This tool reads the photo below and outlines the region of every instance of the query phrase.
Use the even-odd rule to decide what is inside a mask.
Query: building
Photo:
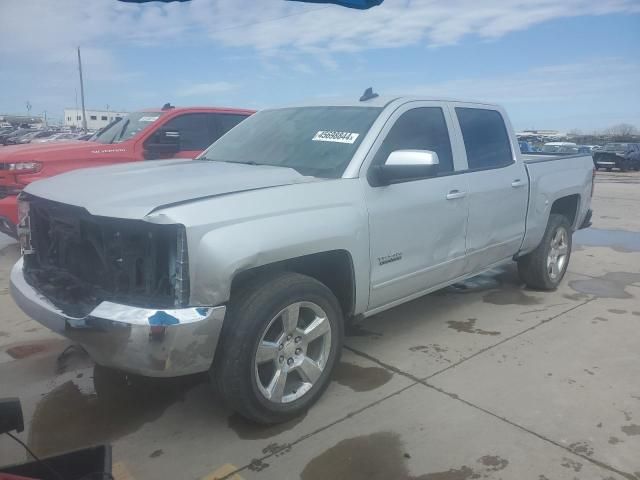
[[[87,128],[90,130],[97,130],[107,125],[114,120],[120,119],[129,112],[106,110],[94,110],[86,109],[87,121]],[[64,111],[64,125],[70,127],[83,128],[82,115],[82,109],[66,108]]]

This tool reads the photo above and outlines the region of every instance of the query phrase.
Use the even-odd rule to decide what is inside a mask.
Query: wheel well
[[[579,201],[579,195],[575,194],[557,199],[553,204],[551,209],[551,213],[561,214],[565,216],[573,227],[575,221],[578,209]]]
[[[333,250],[294,258],[253,268],[240,272],[234,277],[231,287],[231,295],[247,281],[258,275],[281,271],[290,271],[306,275],[316,279],[328,287],[337,298],[342,308],[344,316],[348,317],[353,313],[355,298],[355,284],[353,264],[349,252],[342,250]]]

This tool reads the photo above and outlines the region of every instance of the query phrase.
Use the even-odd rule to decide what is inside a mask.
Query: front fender
[[[218,305],[226,303],[230,297],[231,285],[236,275],[249,269],[312,254],[336,250],[346,250],[352,258],[355,284],[355,296],[354,313],[360,313],[366,309],[369,292],[369,239],[367,215],[356,179],[339,179],[298,185],[291,185],[233,194],[194,202],[160,211],[155,221],[174,221],[185,225],[188,237],[190,274],[190,300],[192,305]]]

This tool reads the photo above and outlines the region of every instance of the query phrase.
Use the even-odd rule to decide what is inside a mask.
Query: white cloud
[[[239,86],[230,82],[218,81],[220,82],[199,83],[188,86],[178,91],[177,95],[181,97],[204,95],[210,95],[228,92],[237,88]]]
[[[117,82],[123,92],[131,91],[123,84],[138,74],[123,65],[128,49],[154,45],[154,54],[166,46],[173,49],[196,46],[247,48],[259,53],[255,70],[275,70],[281,75],[300,74],[313,75],[317,66],[337,74],[339,53],[418,45],[433,48],[454,44],[470,36],[492,40],[543,22],[577,16],[640,12],[640,0],[388,0],[380,6],[366,11],[351,10],[336,6],[306,4],[281,0],[197,0],[169,3],[153,2],[142,5],[105,0],[0,0],[0,64],[12,66],[1,71],[3,85],[33,84],[34,95],[73,98],[75,86],[75,48],[81,45],[88,84],[97,90],[102,85]],[[563,95],[581,95],[585,98],[606,97],[603,85],[609,84],[609,97],[615,88],[637,91],[626,79],[637,79],[637,66],[622,63],[627,66],[610,65],[609,70],[596,68],[596,73],[578,65],[551,72],[539,70],[492,79],[468,79],[424,86],[406,85],[415,89],[446,91],[454,95],[478,97],[520,103],[551,97],[561,101]],[[177,93],[184,97],[230,92],[234,84],[218,81],[209,84],[205,81],[182,87]]]
[[[449,0],[445,2],[430,0],[387,0],[380,6],[363,12],[335,6],[318,6],[280,0],[260,0],[258,8],[254,0],[193,0],[189,2],[161,4],[153,2],[142,5],[121,3],[110,0],[60,0],[43,2],[38,0],[22,0],[13,2],[2,2],[2,14],[0,18],[0,52],[39,52],[44,59],[54,61],[58,49],[66,50],[78,45],[107,48],[111,45],[151,45],[163,42],[182,43],[209,38],[210,42],[239,47],[250,47],[265,53],[287,51],[328,53],[420,44],[435,46],[456,43],[468,34],[491,39],[549,20],[580,15],[597,15],[620,12],[640,12],[640,3],[636,0],[482,0]]]

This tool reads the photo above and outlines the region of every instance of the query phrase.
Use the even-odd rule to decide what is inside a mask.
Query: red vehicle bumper
[[[18,222],[17,205],[17,195],[9,195],[4,198],[0,199],[0,232],[8,235],[14,238],[17,238],[16,226]]]

